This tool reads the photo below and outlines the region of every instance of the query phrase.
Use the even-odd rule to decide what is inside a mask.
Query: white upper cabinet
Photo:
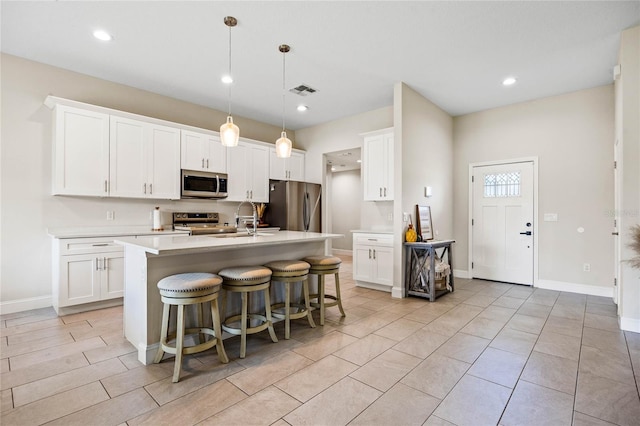
[[[54,110],[53,131],[54,144],[53,149],[53,194],[93,196],[108,196],[109,166],[109,115],[62,105],[57,105]]]
[[[269,148],[265,146],[244,141],[240,141],[238,146],[228,148],[227,153],[227,171],[229,180],[227,201],[240,201],[249,200],[255,202],[269,202],[269,196],[268,188],[269,180]]]
[[[364,201],[380,201],[393,200],[393,183],[394,139],[393,128],[389,128],[374,132],[363,134],[364,138],[363,145],[363,158],[362,162],[364,189]]]
[[[226,154],[227,148],[221,144],[219,136],[186,130],[181,130],[181,169],[218,173],[227,173],[227,167]]]
[[[270,179],[281,180],[304,181],[305,171],[305,156],[304,152],[292,151],[290,158],[277,158],[275,147],[269,149],[270,162],[269,166],[270,174]]]
[[[122,117],[111,116],[110,133],[110,176],[109,195],[120,197],[166,199],[180,199],[179,179],[180,167],[180,129],[145,122]]]

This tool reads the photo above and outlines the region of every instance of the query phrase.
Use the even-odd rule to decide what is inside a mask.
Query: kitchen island
[[[150,364],[158,346],[162,314],[162,303],[156,285],[159,280],[172,274],[191,272],[217,272],[225,267],[252,265],[261,265],[271,261],[300,259],[306,256],[328,254],[330,249],[329,240],[344,237],[339,234],[287,231],[268,233],[259,231],[257,235],[238,234],[187,236],[174,236],[126,238],[117,239],[116,243],[123,245],[125,249],[125,287],[123,316],[125,337],[138,349],[138,359],[144,364]],[[229,304],[225,307],[228,314],[233,312],[237,307]]]

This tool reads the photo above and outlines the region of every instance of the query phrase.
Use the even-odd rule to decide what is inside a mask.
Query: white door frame
[[[473,231],[472,227],[473,209],[473,186],[471,183],[474,167],[503,165],[512,163],[533,162],[533,207],[534,229],[533,239],[534,243],[533,260],[533,287],[537,287],[538,279],[538,253],[539,247],[538,238],[540,227],[540,223],[538,211],[538,156],[534,157],[530,157],[470,163],[468,171],[468,264],[467,269],[469,279],[473,276],[472,266],[473,254]]]

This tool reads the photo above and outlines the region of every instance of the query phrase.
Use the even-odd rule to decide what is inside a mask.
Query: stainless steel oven
[[[213,199],[226,198],[228,195],[228,176],[224,174],[186,170],[182,170],[181,177],[181,198],[204,198]]]
[[[173,215],[173,224],[175,230],[184,230],[188,231],[193,235],[220,234],[228,234],[237,232],[237,227],[227,224],[219,224],[219,214],[214,212],[175,212]]]

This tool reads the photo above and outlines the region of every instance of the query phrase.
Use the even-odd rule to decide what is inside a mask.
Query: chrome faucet
[[[256,207],[254,203],[247,200],[240,203],[236,211],[235,217],[236,225],[237,229],[242,219],[248,234],[253,235],[257,234],[258,215]],[[252,209],[252,216],[245,215],[241,216],[239,213],[242,206],[247,203],[251,205]],[[247,226],[247,222],[250,218],[253,223],[253,230],[251,231]]]

